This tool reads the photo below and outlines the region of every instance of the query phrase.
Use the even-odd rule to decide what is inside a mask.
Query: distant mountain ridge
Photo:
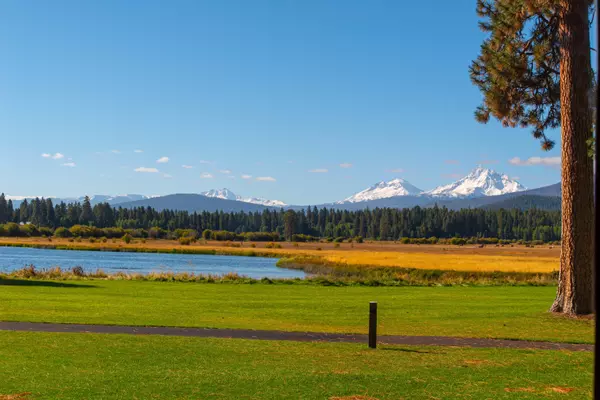
[[[257,204],[233,200],[224,199],[216,197],[210,197],[200,194],[173,194],[162,196],[136,201],[121,203],[117,206],[125,208],[146,207],[151,207],[158,210],[181,210],[191,212],[213,211],[234,212],[238,212],[242,211],[247,212],[261,211],[270,207]]]
[[[200,193],[201,195],[214,198],[219,198],[221,199],[238,201],[255,204],[274,207],[283,207],[288,205],[280,200],[270,200],[262,198],[254,197],[247,197],[247,198],[237,195],[227,188],[221,189],[213,189]]]
[[[435,198],[471,198],[489,196],[493,196],[523,191],[527,189],[517,181],[510,178],[506,175],[500,174],[493,170],[479,166],[474,169],[466,176],[450,184],[439,186],[429,191],[423,191],[402,178],[396,178],[389,181],[382,181],[341,201],[336,202],[335,204],[340,204],[364,202],[372,201],[403,196],[415,196]]]
[[[505,206],[497,208],[530,208],[535,206],[539,202],[540,208],[560,210],[561,186],[559,183],[548,186],[539,188],[493,196],[470,197],[454,198],[433,197],[425,195],[409,196],[400,196],[353,203],[332,203],[316,205],[317,208],[323,207],[346,210],[353,210],[381,208],[411,208],[416,206],[425,207],[430,207],[437,206],[455,210],[466,208],[494,208],[496,204],[502,203]],[[529,201],[518,201],[522,197],[529,197]],[[293,206],[294,210],[304,208],[303,206]]]
[[[529,190],[515,180],[491,170],[479,166],[464,177],[450,184],[441,186],[429,191],[423,191],[402,178],[379,182],[338,202],[321,204],[316,206],[336,209],[355,210],[370,208],[408,208],[416,206],[429,207],[436,205],[454,210],[464,208],[529,208],[539,206],[546,209],[560,209],[560,184]],[[289,205],[281,201],[250,197],[244,197],[237,195],[227,188],[206,191],[199,194],[174,194],[163,196],[150,196],[131,194],[114,196],[108,195],[96,195],[89,197],[92,204],[107,202],[113,206],[126,208],[148,206],[160,209],[186,210],[191,212],[198,211],[212,211],[221,210],[226,212],[253,211],[282,208],[299,210],[308,207],[299,205]],[[84,197],[76,198],[52,198],[53,202],[81,202]],[[13,200],[13,206],[18,207],[24,196],[7,196]]]
[[[122,203],[147,199],[153,197],[139,194],[127,194],[123,195],[94,195],[90,196],[90,203],[93,205],[100,203],[108,203],[114,206]],[[84,195],[79,197],[67,197],[63,198],[51,197],[45,197],[52,199],[53,203],[58,203],[62,202],[67,203],[81,202],[85,199]],[[14,206],[18,206],[22,201],[26,200],[29,202],[37,197],[31,196],[7,196],[7,198],[12,200]]]

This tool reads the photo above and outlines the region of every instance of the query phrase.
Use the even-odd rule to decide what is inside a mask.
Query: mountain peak
[[[224,188],[220,189],[213,189],[200,193],[202,195],[207,197],[218,198],[229,200],[238,200],[239,195],[238,197],[237,195],[227,188]]]
[[[279,200],[272,200],[261,198],[255,197],[251,197],[245,198],[234,193],[230,189],[226,188],[220,189],[213,189],[200,193],[202,195],[207,197],[218,198],[228,200],[238,201],[255,204],[263,205],[273,207],[280,207],[287,206],[287,204]]]
[[[470,197],[491,196],[522,191],[527,189],[517,181],[508,177],[506,174],[502,175],[491,169],[485,168],[479,165],[466,176],[450,184],[440,186],[426,193],[427,195],[439,197]]]
[[[407,181],[401,178],[395,178],[388,181],[381,181],[370,187],[347,198],[341,201],[337,202],[337,204],[362,202],[365,201],[401,196],[415,196],[423,192],[422,190],[414,186]]]

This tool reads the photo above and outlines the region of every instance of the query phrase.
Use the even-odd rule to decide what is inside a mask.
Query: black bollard
[[[377,345],[377,301],[371,301],[369,311],[369,338],[368,336],[369,348],[375,349]]]

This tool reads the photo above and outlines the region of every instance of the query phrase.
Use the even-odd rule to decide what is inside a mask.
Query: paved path
[[[80,333],[126,334],[180,336],[269,340],[311,341],[324,342],[367,343],[367,335],[305,332],[294,332],[262,330],[222,329],[200,328],[129,326],[107,325],[69,324],[18,322],[0,322],[0,330],[17,331]],[[378,344],[415,345],[452,346],[464,347],[487,348],[539,349],[547,350],[593,351],[594,346],[589,344],[577,344],[512,340],[485,339],[436,336],[378,336]]]

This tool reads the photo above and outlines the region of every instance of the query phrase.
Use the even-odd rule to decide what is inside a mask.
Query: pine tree
[[[56,226],[55,216],[54,207],[51,199],[49,198],[45,200],[46,204],[46,222],[48,226],[52,227]]]
[[[90,198],[87,196],[85,196],[83,203],[81,207],[81,213],[79,216],[79,223],[83,225],[87,225],[92,222],[93,222],[93,216],[94,218],[93,212],[90,201]]]
[[[29,204],[26,198],[21,203],[19,207],[19,220],[18,222],[26,223],[28,221],[29,215],[28,211],[29,209]]]
[[[0,224],[5,223],[10,219],[9,215],[8,214],[8,206],[4,193],[0,193]]]
[[[30,220],[31,224],[38,226],[41,220],[41,215],[40,202],[39,198],[36,198],[31,201],[30,205],[31,209],[30,216]]]
[[[569,314],[587,314],[593,312],[592,262],[593,198],[593,174],[592,161],[588,154],[588,143],[593,134],[589,101],[592,85],[589,28],[594,3],[589,0],[477,0],[477,13],[484,20],[480,22],[481,30],[491,33],[481,47],[481,53],[470,67],[471,81],[479,87],[484,96],[483,104],[475,111],[475,118],[485,124],[492,116],[508,127],[530,127],[535,138],[541,140],[543,150],[550,150],[555,143],[546,135],[549,129],[561,127],[562,183],[562,247],[557,296],[551,311]]]
[[[14,208],[13,203],[11,199],[9,199],[7,205],[8,222],[13,222],[14,216]]]
[[[289,210],[285,212],[284,217],[284,236],[286,240],[291,240],[293,235],[296,233],[296,229],[297,217],[296,212],[292,210]]]

